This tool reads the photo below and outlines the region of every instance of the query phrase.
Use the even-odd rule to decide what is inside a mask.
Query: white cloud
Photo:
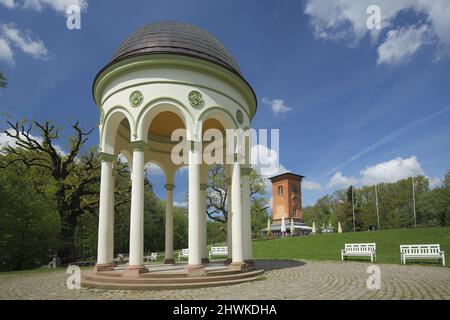
[[[341,172],[339,171],[331,178],[329,183],[327,185],[328,188],[346,188],[352,185],[354,185],[359,182],[356,178],[352,177],[347,177],[343,176]]]
[[[378,48],[378,64],[398,64],[407,62],[412,55],[421,47],[429,42],[429,28],[426,24],[421,26],[412,26],[389,31],[386,39]]]
[[[363,185],[372,185],[380,183],[393,183],[406,178],[411,177],[412,174],[416,175],[425,175],[425,174],[418,160],[414,155],[412,157],[404,159],[400,157],[386,162],[380,163],[370,167],[368,167],[360,172],[361,176],[361,181]]]
[[[325,0],[307,0],[304,10],[304,13],[310,16],[310,21],[314,35],[318,39],[322,39],[332,41],[346,41],[351,46],[355,45],[364,37],[369,34],[372,38],[372,40],[376,42],[380,33],[380,30],[369,30],[366,25],[368,16],[366,11],[369,5],[379,5],[381,11],[381,32],[385,32],[391,29],[399,29],[393,25],[399,13],[409,10],[411,10],[425,17],[424,23],[429,27],[429,33],[434,36],[438,51],[438,58],[446,54],[450,54],[450,15],[450,1],[446,0],[398,0],[394,1],[390,0],[378,0],[375,2],[372,0],[337,0],[333,1]]]
[[[428,177],[421,166],[421,165],[416,156],[412,156],[409,158],[403,158],[399,157],[388,161],[379,163],[372,166],[368,166],[363,170],[360,171],[359,179],[352,177],[344,177],[339,170],[331,179],[327,186],[329,188],[343,189],[349,187],[350,185],[371,186],[382,183],[394,183],[404,179],[409,179],[414,173],[414,176],[423,176],[428,179],[430,188],[433,189],[442,186],[442,180],[437,177]]]
[[[174,207],[187,207],[188,203],[184,201],[178,202],[180,201],[174,201],[173,204]]]
[[[88,0],[24,0],[23,5],[23,9],[31,9],[35,10],[40,11],[48,7],[58,12],[65,14],[67,7],[71,5],[78,5],[81,10],[86,10],[88,6]]]
[[[10,138],[6,133],[0,132],[0,150],[3,147],[11,145],[15,145],[14,140],[15,139]]]
[[[416,120],[388,134],[367,147],[363,150],[352,156],[344,162],[335,167],[324,174],[324,176],[331,174],[336,171],[346,166],[356,160],[377,149],[394,140],[407,132],[412,130],[427,122],[440,116],[450,111],[450,105]]]
[[[441,187],[443,184],[441,179],[437,177],[428,178],[429,184],[430,189],[433,189]]]
[[[157,165],[153,163],[148,163],[145,165],[145,169],[146,169],[148,174],[157,175],[164,175],[164,171]]]
[[[0,132],[0,149],[7,146],[16,147],[16,140],[5,133],[4,132]],[[58,153],[64,156],[68,154],[67,153],[61,146],[57,145],[53,145],[53,146]],[[30,137],[40,143],[42,143],[43,139],[41,137],[37,137],[32,135],[30,135]],[[12,129],[11,128],[8,132],[13,133]]]
[[[322,189],[321,185],[319,183],[311,181],[305,180],[303,180],[302,183],[302,189],[307,190],[313,190],[318,191]]]
[[[0,26],[0,33],[2,37],[22,50],[24,52],[30,55],[36,59],[48,59],[48,52],[43,41],[39,40],[32,40],[29,33],[25,34],[15,27],[16,26],[4,24]]]
[[[284,100],[280,99],[269,100],[268,98],[263,97],[262,100],[263,104],[267,105],[271,107],[273,113],[277,115],[278,114],[285,113],[291,111],[292,109],[284,104]]]
[[[16,5],[17,4],[13,1],[15,0],[0,0],[0,4],[10,9],[14,8]]]
[[[253,168],[259,172],[262,176],[267,177],[278,175],[289,171],[284,166],[280,164],[279,159],[279,155],[276,151],[269,148],[263,145],[260,144],[252,146],[251,153],[252,164]]]
[[[88,7],[88,0],[0,0],[0,4],[4,6],[9,9],[20,8],[25,9],[29,9],[37,11],[41,11],[47,8],[52,9],[59,13],[66,15],[67,8],[71,5],[75,5],[79,6],[82,11],[86,11]]]
[[[14,56],[12,51],[10,47],[8,42],[4,39],[0,38],[0,60],[3,60],[12,65],[14,64]]]

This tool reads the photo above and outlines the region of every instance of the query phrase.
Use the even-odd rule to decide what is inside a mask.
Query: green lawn
[[[441,246],[441,250],[446,251],[446,264],[450,266],[450,228],[433,228],[403,229],[368,232],[364,232],[337,234],[319,235],[268,240],[253,241],[253,258],[294,259],[317,260],[340,260],[340,250],[344,248],[344,243],[375,242],[377,247],[377,262],[399,264],[400,260],[399,248],[400,244],[430,244],[439,243]],[[348,258],[352,260],[362,258]],[[431,260],[428,262],[435,262]]]

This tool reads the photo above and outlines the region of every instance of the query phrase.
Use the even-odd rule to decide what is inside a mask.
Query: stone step
[[[201,283],[223,281],[243,279],[260,275],[264,272],[260,270],[242,273],[242,272],[237,273],[230,271],[230,273],[222,275],[208,275],[201,277],[187,277],[186,274],[174,274],[174,277],[156,277],[156,273],[153,277],[148,277],[147,274],[143,274],[139,277],[134,278],[132,277],[121,277],[116,275],[112,276],[104,273],[84,272],[82,275],[82,280],[91,281],[99,283],[117,283],[140,284],[152,284],[195,283]]]
[[[100,282],[89,280],[84,279],[82,282],[82,286],[90,288],[104,289],[113,290],[161,290],[184,289],[188,289],[232,285],[253,281],[260,279],[260,276],[254,276],[250,277],[237,279],[209,282],[174,283],[110,283]]]

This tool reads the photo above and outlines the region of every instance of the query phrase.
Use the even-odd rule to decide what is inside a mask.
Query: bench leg
[[[445,268],[445,254],[442,254],[442,264]]]

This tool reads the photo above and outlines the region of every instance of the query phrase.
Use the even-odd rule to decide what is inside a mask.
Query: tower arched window
[[[278,195],[283,195],[283,186],[279,186],[278,189]]]

